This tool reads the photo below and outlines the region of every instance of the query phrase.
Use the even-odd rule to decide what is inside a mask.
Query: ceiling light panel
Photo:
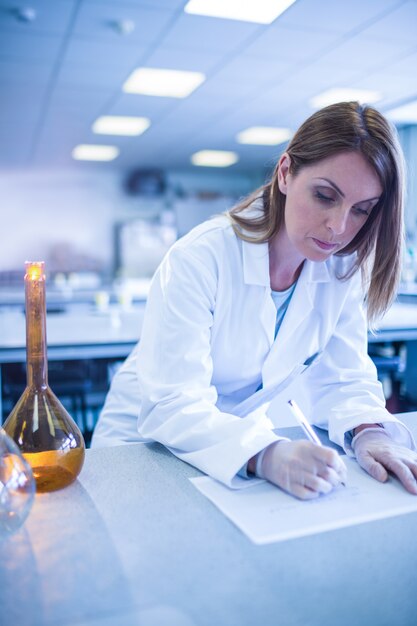
[[[145,68],[137,68],[129,77],[123,86],[123,91],[127,93],[166,97],[184,98],[191,94],[195,89],[203,83],[205,79],[205,75],[199,72],[195,72],[165,69]]]
[[[238,156],[235,152],[229,151],[201,150],[201,151],[194,153],[191,157],[192,164],[197,166],[214,167],[227,167],[233,165],[239,160]]]
[[[198,15],[251,22],[262,24],[270,24],[290,6],[296,1],[294,0],[190,0],[183,9],[186,13]]]
[[[150,120],[145,117],[113,116],[100,116],[94,123],[92,127],[93,132],[97,134],[119,135],[126,136],[136,136],[140,135],[148,129],[150,125]]]
[[[113,161],[119,154],[120,150],[116,146],[106,145],[80,144],[73,149],[72,156],[75,160],[98,161]]]
[[[417,101],[415,101],[385,112],[386,117],[392,121],[398,123],[404,123],[417,124]]]
[[[333,88],[323,92],[312,98],[309,102],[310,106],[318,109],[338,102],[353,101],[358,101],[363,104],[364,103],[371,104],[380,100],[382,97],[381,93],[377,91],[345,88]]]
[[[261,126],[256,127],[251,127],[239,133],[236,137],[237,141],[242,144],[265,145],[278,145],[288,140],[292,135],[291,129],[285,128],[271,127]]]

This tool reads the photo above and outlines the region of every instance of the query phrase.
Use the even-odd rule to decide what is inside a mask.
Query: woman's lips
[[[313,238],[313,240],[316,244],[319,247],[324,250],[328,250],[327,251],[335,249],[338,245],[337,243],[331,243],[322,241],[315,238]]]

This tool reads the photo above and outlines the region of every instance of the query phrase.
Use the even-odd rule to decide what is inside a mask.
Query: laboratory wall
[[[268,171],[232,172],[207,168],[164,172],[166,187],[162,195],[129,194],[126,183],[130,173],[107,169],[104,165],[103,171],[87,167],[83,170],[16,170],[0,171],[0,202],[2,218],[2,233],[0,251],[0,273],[20,271],[26,259],[43,259],[54,272],[95,272],[110,280],[115,277],[118,266],[123,260],[123,254],[131,260],[137,234],[137,256],[132,261],[126,275],[132,275],[139,264],[148,275],[155,264],[151,261],[148,268],[144,262],[146,230],[141,224],[157,224],[160,220],[174,228],[177,236],[181,236],[197,223],[216,213],[226,210],[231,204],[263,183],[268,175]],[[399,129],[400,140],[405,154],[408,181],[405,219],[408,243],[414,250],[417,246],[417,126],[407,126]],[[120,248],[120,234],[132,244],[124,252]]]
[[[166,192],[159,196],[149,197],[127,193],[126,188],[127,173],[114,171],[97,172],[92,170],[84,172],[56,171],[19,171],[0,172],[0,200],[2,216],[2,244],[0,248],[0,272],[19,270],[27,259],[44,259],[56,271],[92,271],[111,276],[115,265],[115,239],[116,225],[142,220],[154,222],[159,220],[162,214],[172,214],[166,219],[175,227],[174,210],[177,206],[180,234],[205,217],[212,203],[213,212],[226,209],[228,202],[246,194],[263,182],[263,172],[240,173],[206,172],[182,172],[174,171],[166,173],[167,183]]]

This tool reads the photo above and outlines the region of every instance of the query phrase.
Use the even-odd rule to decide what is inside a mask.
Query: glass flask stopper
[[[81,470],[85,454],[85,443],[79,428],[50,388],[48,382],[46,329],[46,308],[44,262],[26,262],[25,289],[26,324],[26,356],[27,386],[4,424],[4,429],[15,442],[32,469],[38,492],[47,492],[61,489],[74,481]]]

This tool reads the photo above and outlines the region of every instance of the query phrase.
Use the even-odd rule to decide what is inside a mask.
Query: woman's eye
[[[363,216],[367,216],[369,215],[369,211],[367,209],[363,209],[359,207],[355,207],[354,209],[356,213]]]
[[[321,201],[328,203],[334,202],[334,198],[330,196],[328,196],[317,190],[316,189],[315,196],[315,197],[319,199]]]

